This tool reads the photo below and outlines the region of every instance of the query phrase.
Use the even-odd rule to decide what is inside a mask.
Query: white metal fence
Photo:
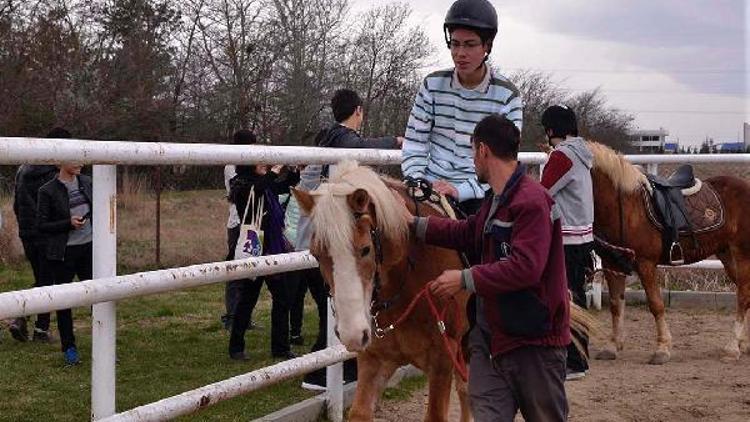
[[[329,368],[329,415],[334,421],[342,420],[343,406],[340,363],[352,355],[338,345],[322,351],[235,377],[115,415],[115,370],[116,300],[171,291],[237,279],[316,267],[317,263],[309,253],[302,252],[233,261],[212,263],[120,276],[116,276],[116,165],[128,164],[149,165],[187,164],[197,165],[254,164],[260,163],[289,164],[333,163],[345,158],[355,159],[365,164],[400,164],[400,151],[303,147],[117,142],[0,137],[0,164],[40,164],[70,161],[94,165],[93,229],[94,233],[94,279],[89,281],[0,293],[0,320],[80,306],[93,305],[92,322],[92,385],[91,414],[92,420],[143,421],[157,421],[191,413],[221,401],[315,369],[337,363]],[[659,163],[750,163],[750,154],[729,155],[642,155],[628,157],[633,163],[648,164],[650,171],[656,171]],[[529,164],[543,166],[547,155],[540,153],[522,153],[520,159]],[[703,268],[722,268],[718,262],[704,262],[692,266]],[[329,346],[336,342],[329,329]]]

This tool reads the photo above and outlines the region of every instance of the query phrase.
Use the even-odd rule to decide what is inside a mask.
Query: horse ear
[[[295,198],[300,208],[306,215],[310,215],[313,208],[315,204],[312,196],[308,192],[293,188],[292,187],[291,191]]]
[[[348,205],[356,212],[364,213],[368,212],[368,207],[370,203],[370,198],[368,193],[363,189],[357,189],[351,194],[347,197]]]

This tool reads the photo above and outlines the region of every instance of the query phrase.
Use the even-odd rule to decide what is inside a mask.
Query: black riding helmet
[[[464,28],[476,30],[483,42],[489,41],[488,55],[491,51],[492,43],[498,31],[498,18],[495,9],[488,0],[456,0],[448,11],[444,23],[444,34],[446,43],[450,49],[450,32],[457,28]]]
[[[542,115],[541,121],[546,133],[547,129],[552,131],[552,137],[564,138],[568,135],[574,136],[578,136],[577,118],[573,110],[566,106],[562,105],[554,105],[547,108]]]

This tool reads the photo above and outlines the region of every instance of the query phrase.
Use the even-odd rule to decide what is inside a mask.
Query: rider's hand
[[[76,230],[80,229],[85,223],[85,219],[82,218],[84,217],[76,216],[72,216],[70,220],[71,224],[72,227]]]
[[[404,144],[405,138],[403,137],[396,137],[397,144],[399,148],[403,147],[403,142]]]
[[[432,294],[441,300],[447,300],[462,290],[462,275],[460,270],[446,270],[437,278],[430,283],[430,290]]]
[[[450,183],[443,180],[436,180],[432,185],[433,191],[444,195],[453,197],[454,199],[458,199],[458,192],[456,188]]]
[[[538,143],[537,145],[540,151],[549,155],[550,154],[552,153],[554,149],[552,146],[545,142],[546,143]]]

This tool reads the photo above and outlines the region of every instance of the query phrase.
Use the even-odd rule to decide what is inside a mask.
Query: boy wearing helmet
[[[457,200],[467,214],[473,214],[480,206],[485,190],[477,180],[472,155],[471,138],[475,125],[484,117],[493,114],[503,115],[521,129],[522,125],[522,103],[518,89],[507,79],[493,71],[486,63],[499,27],[495,8],[486,0],[459,0],[453,3],[446,16],[444,26],[445,39],[454,63],[455,68],[431,73],[424,80],[416,97],[407,126],[402,153],[402,171],[405,177],[425,178],[433,182],[433,189]]]
[[[549,144],[553,148],[543,172],[541,184],[548,189],[554,200],[562,218],[562,230],[568,285],[574,302],[581,307],[586,307],[585,284],[587,271],[592,270],[593,232],[594,208],[591,170],[593,163],[593,156],[584,139],[578,136],[577,120],[574,112],[566,106],[554,105],[544,111],[541,119]],[[582,355],[572,343],[568,348],[567,369],[567,380],[575,380],[583,378],[588,372],[587,358]],[[588,350],[588,336],[573,330],[572,334],[586,351]]]

